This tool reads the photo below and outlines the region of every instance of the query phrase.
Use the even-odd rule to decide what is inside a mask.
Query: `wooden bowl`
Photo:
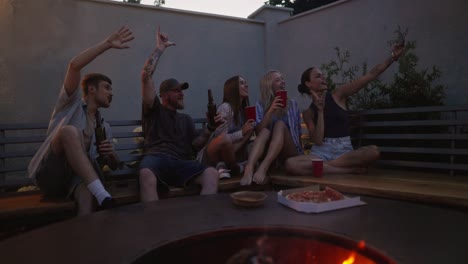
[[[238,191],[240,192],[231,193],[230,195],[232,199],[232,202],[236,205],[244,207],[255,207],[263,205],[265,200],[268,196],[266,194],[262,192],[244,191]]]

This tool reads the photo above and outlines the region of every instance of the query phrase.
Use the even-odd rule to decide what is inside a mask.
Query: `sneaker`
[[[218,162],[216,166],[216,168],[219,174],[219,178],[222,179],[224,179],[231,178],[230,171],[229,169],[226,169],[226,164],[223,162]]]
[[[227,179],[231,178],[230,171],[231,170],[225,169],[220,169],[218,170],[219,174],[219,178],[222,179]]]
[[[100,206],[99,206],[101,210],[106,210],[114,208],[116,205],[115,206],[115,201],[114,199],[110,197],[106,197],[102,202]]]

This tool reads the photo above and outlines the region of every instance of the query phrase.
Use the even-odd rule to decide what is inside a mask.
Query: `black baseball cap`
[[[179,88],[182,90],[185,90],[189,88],[189,84],[186,82],[179,83],[176,79],[172,78],[166,80],[161,83],[159,92],[162,94],[171,90]]]

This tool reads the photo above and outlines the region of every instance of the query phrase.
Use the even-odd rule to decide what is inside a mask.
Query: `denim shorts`
[[[310,154],[317,156],[326,161],[333,160],[337,158],[342,154],[350,152],[354,150],[349,135],[348,137],[334,138],[324,138],[322,145],[313,144]]]
[[[156,153],[154,154],[145,154],[140,164],[140,169],[147,168],[151,170],[156,176],[159,182],[163,183],[167,186],[174,186],[182,188],[186,186],[189,181],[203,172],[207,167],[199,162],[195,160],[185,160],[179,159],[170,155],[165,154],[161,153]]]

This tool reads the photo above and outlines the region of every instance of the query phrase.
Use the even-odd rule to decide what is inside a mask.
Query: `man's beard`
[[[175,101],[174,99],[171,103],[174,108],[178,110],[183,110],[184,108],[184,103],[182,98],[180,101],[177,99]]]

